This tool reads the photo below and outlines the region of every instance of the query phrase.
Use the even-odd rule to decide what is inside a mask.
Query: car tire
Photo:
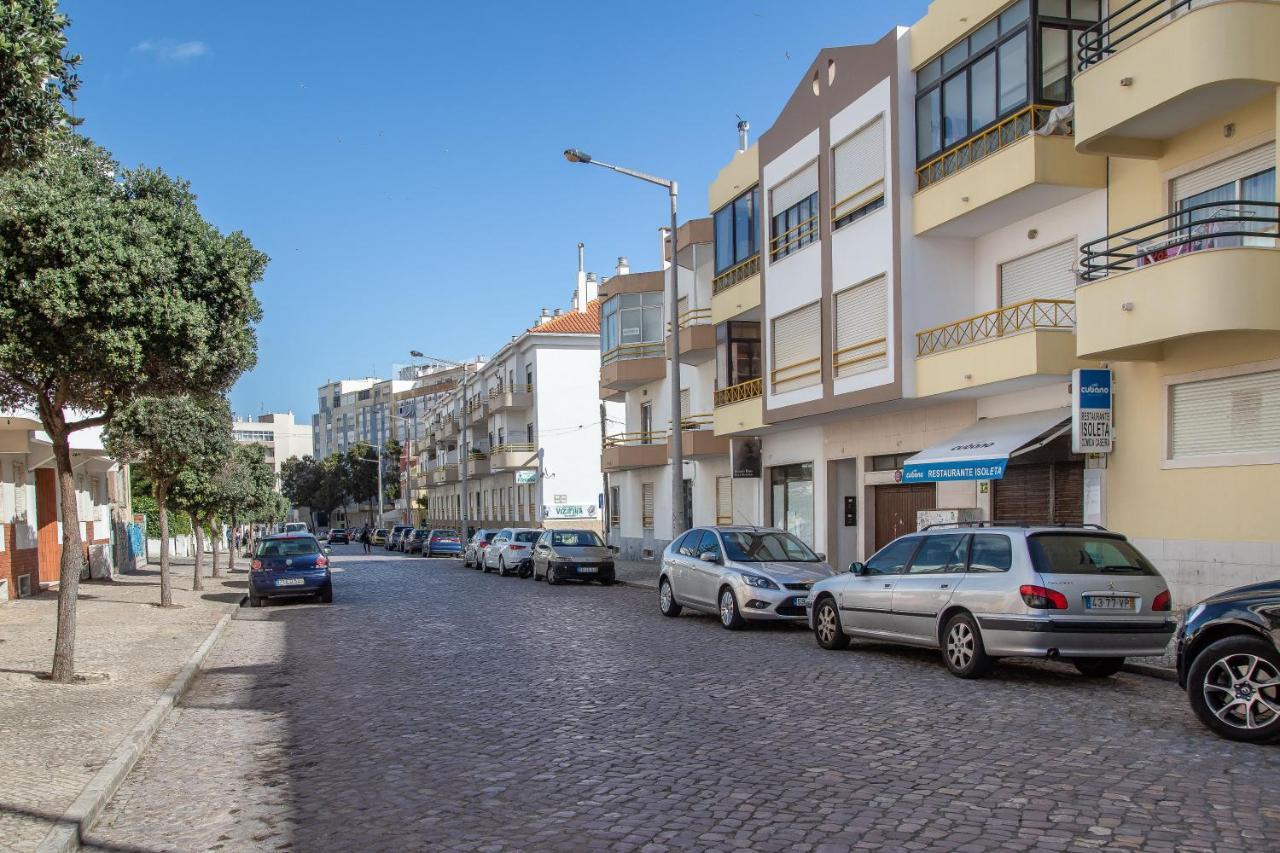
[[[821,648],[828,650],[841,650],[847,648],[849,644],[849,636],[843,632],[840,621],[838,608],[833,598],[825,597],[818,602],[814,615],[814,632],[816,641]]]
[[[499,559],[498,569],[498,573],[500,577],[505,577],[507,574],[505,563],[505,560],[501,555]]]
[[[1280,715],[1270,710],[1266,704],[1280,705],[1280,687],[1256,688],[1257,683],[1273,683],[1280,679],[1280,654],[1268,641],[1252,636],[1232,636],[1210,644],[1195,657],[1188,670],[1187,685],[1188,698],[1193,711],[1205,726],[1226,739],[1250,743],[1266,743],[1280,738]],[[1245,701],[1243,720],[1231,709],[1241,701]],[[1238,688],[1248,687],[1248,693],[1242,693]],[[1234,684],[1225,683],[1230,678]]]
[[[616,582],[615,578],[602,578],[598,580],[599,584],[603,586],[612,586]]]
[[[718,610],[722,627],[728,630],[740,630],[746,627],[746,621],[742,616],[737,603],[736,596],[733,592],[732,588],[726,585],[722,587],[718,596]]]
[[[331,604],[333,601],[333,593],[332,582],[323,587],[318,597],[320,602],[326,604]]]
[[[1113,676],[1121,671],[1125,662],[1125,657],[1108,657],[1106,658],[1081,658],[1073,660],[1072,663],[1081,675],[1091,678],[1105,678]]]
[[[252,593],[248,594],[249,606],[253,608],[259,608],[263,606],[263,598]]]
[[[556,574],[553,566],[549,565],[548,566],[545,577],[547,584],[551,586],[557,585],[561,582]]]
[[[659,603],[660,611],[664,616],[671,617],[678,617],[681,613],[683,608],[675,599],[672,587],[668,579],[664,578],[660,581],[659,588]]]
[[[943,631],[942,648],[944,662],[953,675],[968,679],[981,678],[990,672],[993,661],[986,653],[976,620],[967,611],[956,614],[949,619]]]

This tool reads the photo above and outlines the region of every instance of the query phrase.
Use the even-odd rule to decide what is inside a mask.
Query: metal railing
[[[678,327],[682,330],[691,326],[711,324],[711,312],[710,308],[692,308],[678,315],[677,320]]]
[[[648,343],[622,344],[601,354],[601,365],[604,366],[617,361],[645,358],[666,358],[666,347],[664,342],[646,342]]]
[[[681,417],[681,431],[696,430],[713,426],[714,422],[714,415],[710,413],[698,413],[696,414],[686,414]]]
[[[511,453],[531,453],[536,452],[537,448],[535,444],[529,443],[504,443],[496,446],[490,452],[491,457],[498,454]]]
[[[747,400],[759,398],[763,396],[763,378],[755,378],[721,389],[717,389],[714,393],[714,406],[719,407],[729,405]]]
[[[771,382],[774,389],[779,391],[779,386],[798,381],[821,373],[821,357],[815,357],[784,366],[775,368],[771,372]],[[789,375],[779,377],[784,373]]]
[[[1075,304],[1073,300],[1030,299],[950,323],[917,332],[917,356],[923,356],[997,338],[1035,328],[1075,328]]]
[[[669,431],[658,431],[630,432],[613,434],[605,437],[603,443],[604,447],[643,446],[661,445],[667,443]]]
[[[775,261],[792,253],[800,248],[802,243],[816,242],[819,238],[818,217],[814,215],[770,239],[771,260]]]
[[[1113,272],[1121,272],[1151,265],[1174,257],[1208,249],[1248,247],[1276,248],[1277,235],[1280,231],[1280,204],[1270,201],[1244,201],[1231,203],[1211,202],[1187,206],[1176,212],[1141,223],[1082,245],[1082,280],[1091,281],[1106,277]]]
[[[1130,40],[1140,37],[1147,31],[1196,8],[1212,5],[1213,0],[1132,0],[1122,4],[1105,17],[1082,32],[1077,39],[1078,73],[1124,49],[1123,45]]]
[[[759,255],[758,253],[717,275],[712,280],[713,294],[718,294],[751,277],[759,272]]]
[[[1026,137],[1044,122],[1053,107],[1041,105],[1030,105],[1006,118],[982,133],[960,143],[917,168],[917,192],[945,178]],[[1061,134],[1066,131],[1054,131]]]
[[[845,216],[856,212],[884,196],[884,177],[876,179],[865,186],[833,204],[830,208],[832,225]],[[866,194],[873,189],[880,185],[880,193]],[[855,206],[851,206],[846,210],[841,209],[855,201],[860,202]]]
[[[880,337],[837,349],[832,352],[832,363],[833,373],[838,377],[842,369],[859,365],[875,359],[887,357],[886,337]],[[863,352],[870,348],[871,352]]]
[[[531,393],[533,389],[532,384],[515,384],[508,387],[500,386],[490,389],[487,396],[491,399],[499,398],[508,393]]]

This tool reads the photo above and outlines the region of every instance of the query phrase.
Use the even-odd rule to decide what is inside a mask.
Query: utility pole
[[[612,515],[611,510],[611,501],[608,472],[602,467],[602,492],[603,498],[602,503],[603,527],[605,534],[605,541],[606,545],[610,544],[611,522]],[[604,445],[606,438],[606,404],[601,400],[599,407],[601,442],[601,453],[603,454]]]

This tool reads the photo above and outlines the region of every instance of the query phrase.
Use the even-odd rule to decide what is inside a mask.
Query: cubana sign
[[[1113,391],[1112,372],[1108,369],[1074,369],[1072,377],[1071,424],[1072,452],[1081,454],[1113,452]]]

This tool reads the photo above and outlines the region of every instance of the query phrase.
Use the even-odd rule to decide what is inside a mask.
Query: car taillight
[[[1030,607],[1037,609],[1059,609],[1064,610],[1068,609],[1068,602],[1064,594],[1058,591],[1035,585],[1021,585],[1019,592],[1025,603]]]
[[[508,549],[514,551],[526,550],[528,546],[516,544],[511,544]]]
[[[328,567],[329,562],[326,556],[320,555],[316,562],[316,568],[324,568]]]
[[[1171,610],[1171,594],[1167,589],[1156,595],[1152,603],[1152,610],[1156,612]]]
[[[478,543],[478,547],[482,549],[487,547],[489,543],[486,541],[482,541]]]
[[[256,558],[252,560],[250,565],[251,571],[260,571],[264,569],[264,565],[261,560]]]

